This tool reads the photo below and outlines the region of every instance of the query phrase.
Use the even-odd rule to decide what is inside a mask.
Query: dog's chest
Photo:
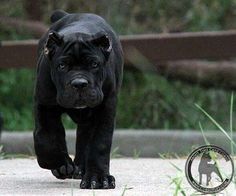
[[[85,109],[74,109],[70,110],[70,109],[66,111],[66,112],[75,123],[80,124],[86,124],[91,122],[94,115],[92,114],[95,112],[91,110],[93,109],[87,108]]]

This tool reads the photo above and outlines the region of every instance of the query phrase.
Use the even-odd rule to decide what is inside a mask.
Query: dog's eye
[[[91,64],[92,69],[93,68],[97,68],[98,67],[98,63],[94,62]]]
[[[64,70],[66,67],[66,65],[64,64],[59,64],[58,68],[61,70]]]

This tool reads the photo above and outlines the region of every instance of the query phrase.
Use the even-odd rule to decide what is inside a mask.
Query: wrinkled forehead
[[[94,46],[93,44],[88,41],[82,40],[69,40],[63,43],[65,44],[62,47],[62,51],[63,55],[77,56],[80,55],[86,55],[99,53],[99,49]]]
[[[75,33],[64,34],[60,32],[59,34],[63,36],[63,41],[66,42],[85,42],[90,40],[96,35],[91,34],[87,34],[79,32]]]
[[[85,58],[95,59],[101,62],[103,62],[104,61],[103,56],[101,51],[90,42],[86,39],[84,39],[80,37],[80,39],[76,38],[74,40],[70,35],[70,39],[67,39],[67,41],[64,41],[64,43],[61,49],[60,59],[64,59],[76,61],[80,61],[84,59]]]

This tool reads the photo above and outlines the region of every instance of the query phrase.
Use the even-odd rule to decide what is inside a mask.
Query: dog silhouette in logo
[[[199,176],[199,183],[201,186],[202,182],[202,175],[205,174],[206,176],[206,186],[208,186],[210,181],[211,181],[211,174],[214,173],[220,178],[223,183],[223,179],[216,164],[216,162],[212,164],[213,163],[209,163],[212,159],[209,153],[207,152],[208,153],[203,153],[203,154],[200,161],[198,168]]]

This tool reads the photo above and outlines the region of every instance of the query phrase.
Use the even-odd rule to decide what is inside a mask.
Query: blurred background
[[[0,41],[14,40],[39,39],[41,32],[27,28],[27,22],[32,22],[39,25],[39,28],[50,24],[49,21],[51,11],[59,8],[69,12],[90,12],[98,14],[105,18],[119,35],[152,34],[187,32],[200,31],[209,31],[230,30],[236,28],[236,0],[181,0],[177,1],[163,0],[151,0],[147,1],[137,0],[102,0],[98,1],[92,0],[40,0],[31,1],[27,0],[1,0],[0,5]],[[199,129],[198,123],[200,120],[205,130],[210,130],[215,129],[214,125],[196,108],[195,103],[199,104],[207,111],[223,126],[229,128],[229,121],[230,97],[232,92],[231,88],[224,88],[220,83],[213,86],[203,87],[200,81],[191,84],[179,79],[177,80],[166,77],[155,72],[147,72],[134,69],[124,68],[124,74],[123,85],[119,97],[116,128],[125,128],[146,129],[150,128],[163,130],[169,129],[179,129],[183,130],[192,129]],[[11,69],[0,68],[0,110],[4,117],[4,129],[9,131],[20,130],[32,130],[34,126],[33,113],[33,89],[35,77],[35,69]],[[64,120],[67,128],[74,128],[74,125],[65,115]]]

